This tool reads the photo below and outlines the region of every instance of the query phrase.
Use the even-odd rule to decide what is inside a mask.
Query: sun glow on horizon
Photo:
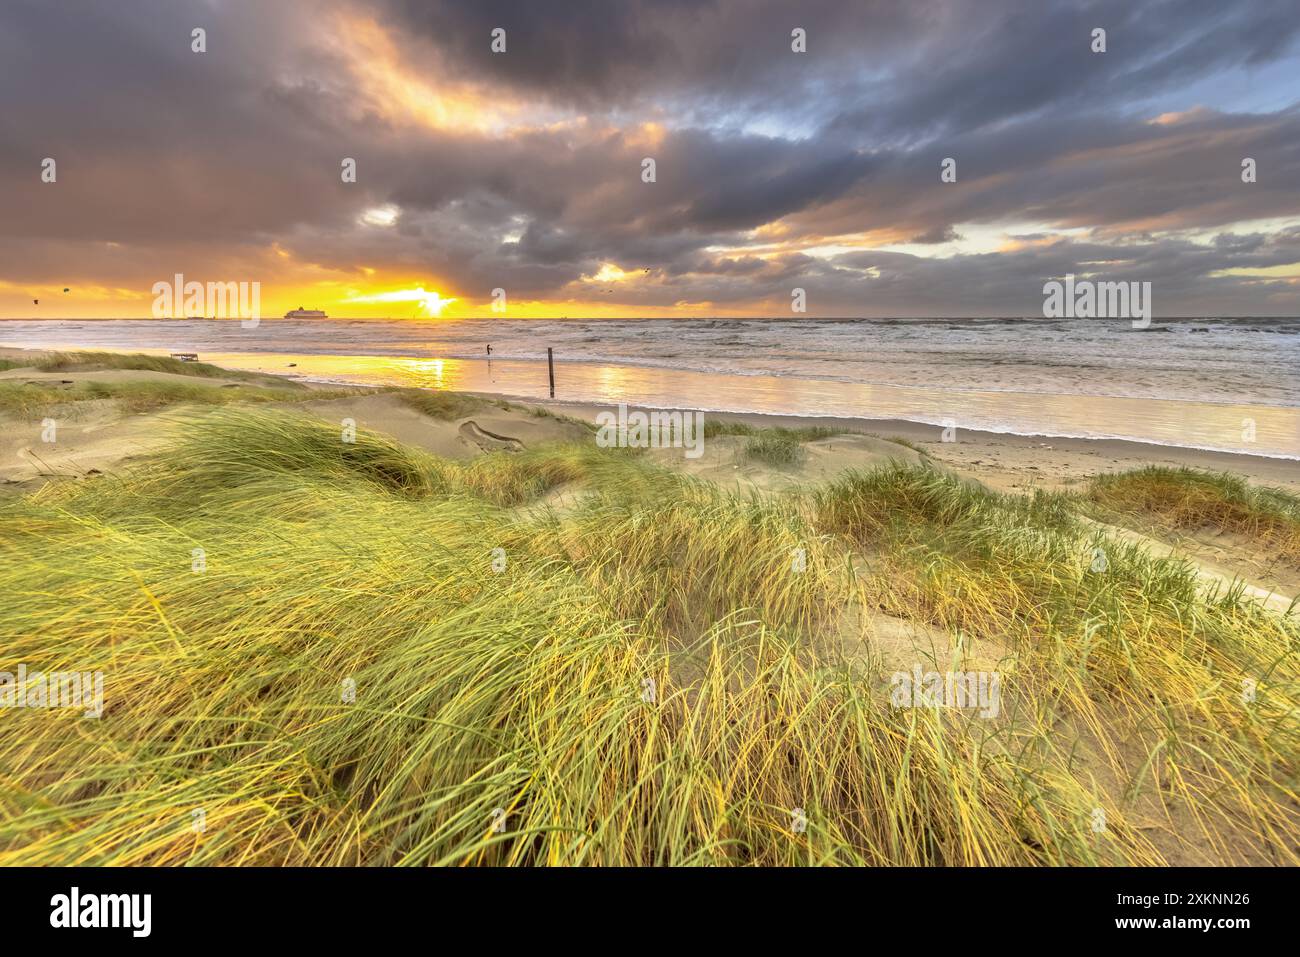
[[[362,296],[353,296],[343,301],[347,303],[414,303],[416,312],[430,317],[439,317],[447,306],[458,301],[455,297],[444,298],[436,291],[426,291],[423,286],[418,286],[413,289],[398,290]]]

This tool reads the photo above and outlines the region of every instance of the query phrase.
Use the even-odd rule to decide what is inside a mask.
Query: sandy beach
[[[890,419],[1000,434],[1101,438],[1300,460],[1300,410],[1293,399],[1300,389],[1300,340],[1292,323],[1262,319],[1171,321],[1140,333],[1123,324],[1075,324],[1037,320],[826,322],[810,320],[613,320],[591,321],[474,320],[423,322],[342,320],[268,320],[251,327],[219,320],[97,320],[39,323],[0,320],[0,347],[198,353],[215,365],[340,385],[375,385],[498,394],[529,402],[553,398],[573,404],[624,403],[635,406],[818,417]],[[555,391],[549,387],[548,349],[555,360]]]
[[[827,416],[800,416],[752,413],[709,412],[708,417],[719,421],[742,422],[758,427],[827,427],[882,436],[899,437],[924,448],[930,456],[955,470],[1000,490],[1069,489],[1096,475],[1148,465],[1164,465],[1233,472],[1260,483],[1300,492],[1300,461],[1113,439],[1093,439],[1053,436],[1026,436],[958,428],[952,442],[943,441],[941,426],[902,420]],[[593,419],[597,412],[612,406],[543,402],[535,404],[586,419]]]
[[[708,418],[724,422],[739,422],[759,427],[826,427],[878,436],[898,437],[925,449],[927,455],[957,471],[999,490],[1069,489],[1094,476],[1153,464],[1231,472],[1257,482],[1300,493],[1300,461],[1115,439],[1091,439],[1055,436],[1028,436],[960,428],[954,430],[951,441],[943,441],[944,428],[933,424],[895,419],[874,419],[846,416],[807,416],[754,413],[708,412]],[[545,408],[589,422],[615,405],[522,398],[510,391],[467,390],[470,394],[509,399],[529,408]],[[35,373],[21,368],[0,373],[0,379],[45,379],[71,382],[119,381],[147,377],[147,373],[110,370],[68,373]],[[139,422],[97,425],[93,433],[106,449],[115,447],[123,432],[148,432]],[[411,434],[381,404],[372,404],[368,416],[373,427],[400,437]],[[307,380],[286,370],[280,374],[264,371],[255,373],[266,381],[288,388],[329,389],[330,385]],[[0,359],[21,362],[47,355],[48,351],[0,347]],[[10,459],[1,474],[10,479],[31,473]],[[807,477],[802,468],[774,478],[780,486]],[[255,359],[249,364],[262,371],[287,364]],[[238,381],[232,378],[210,381],[213,386],[230,386]],[[166,373],[154,373],[153,378],[165,382]],[[455,449],[442,444],[442,452]]]
[[[824,484],[852,470],[869,469],[893,460],[930,462],[990,489],[1016,494],[1083,490],[1093,478],[1150,466],[1195,469],[1232,474],[1255,484],[1300,494],[1300,463],[1275,458],[1118,440],[1015,435],[959,429],[946,441],[943,429],[926,423],[845,417],[708,412],[705,421],[771,429],[825,429],[843,433],[805,443],[806,453],[797,463],[776,466],[745,458],[742,438],[723,434],[705,442],[699,459],[688,458],[677,448],[652,452],[659,463],[737,492],[770,492]],[[430,419],[380,387],[352,386],[353,395],[337,396],[335,386],[269,373],[232,370],[228,376],[203,379],[201,388],[228,389],[251,383],[302,392],[288,407],[332,421],[346,420],[437,455],[457,460],[555,442],[592,441],[591,435],[562,420],[592,423],[616,406],[509,398],[511,407],[450,421]],[[41,445],[35,424],[10,431],[0,472],[0,489],[28,491],[55,476],[81,476],[111,473],[165,447],[172,410],[124,415],[112,402],[90,402],[77,409],[55,444]],[[1184,555],[1195,561],[1209,579],[1228,582],[1241,575],[1253,590],[1281,608],[1300,593],[1300,572],[1279,566],[1232,534],[1207,529],[1157,540],[1126,531],[1164,555]],[[164,372],[115,369],[45,372],[23,366],[0,373],[0,382],[34,382],[68,388],[135,382],[191,385],[195,378]],[[42,350],[0,349],[0,359],[26,363],[50,354]],[[506,395],[479,392],[465,394],[505,403]],[[548,410],[560,418],[537,417],[535,410]],[[306,398],[313,393],[329,394],[321,399]]]
[[[9,564],[15,633],[45,634],[54,609],[74,606],[95,635],[163,627],[176,643],[213,642],[210,656],[241,642],[240,662],[274,662],[287,627],[336,632],[338,655],[369,654],[376,622],[398,629],[451,615],[442,643],[364,665],[413,675],[442,653],[470,669],[485,668],[517,626],[495,619],[476,646],[472,622],[539,603],[548,622],[572,599],[600,617],[604,652],[568,648],[537,668],[588,667],[592,654],[613,655],[599,672],[675,701],[671,727],[755,719],[753,701],[708,702],[709,683],[741,681],[738,694],[764,693],[787,668],[803,669],[784,708],[795,714],[831,691],[819,683],[842,668],[888,741],[919,733],[890,703],[889,679],[948,663],[1011,683],[981,714],[1018,748],[1046,749],[1024,768],[1055,777],[1053,824],[1031,824],[1032,844],[990,819],[974,853],[906,850],[897,859],[919,863],[1294,863],[1296,851],[1274,836],[1295,823],[1296,806],[1274,773],[1266,722],[1282,720],[1271,704],[1249,746],[1226,737],[1212,756],[1176,768],[1207,783],[1256,774],[1256,788],[1212,799],[1197,788],[1142,789],[1154,749],[1163,748],[1147,702],[1103,682],[1165,681],[1189,735],[1241,718],[1197,703],[1203,682],[1252,682],[1257,659],[1292,640],[1300,581],[1295,463],[1278,459],[1121,441],[1018,436],[957,429],[899,420],[708,413],[696,456],[679,447],[599,448],[595,424],[610,405],[509,400],[493,394],[331,384],[144,355],[60,354],[10,349],[0,352],[4,437],[0,455],[0,532],[25,558]],[[152,637],[113,648],[113,666],[145,696],[152,672],[178,660]],[[943,749],[975,742],[965,720],[932,728],[906,763],[947,767]],[[541,672],[501,677],[502,703],[456,720],[467,727],[502,720],[495,709],[555,683]],[[979,813],[1012,814],[1018,798],[990,764],[977,778],[997,792]],[[482,591],[484,555],[504,583],[515,561],[525,577],[498,598]],[[1102,654],[1079,635],[1107,626],[1117,636],[1104,661],[1078,665],[1075,654]],[[332,850],[267,852],[280,864],[361,852],[348,838]],[[418,610],[431,581],[447,582],[458,598],[438,613]],[[205,683],[217,697],[246,691],[187,662],[187,684]],[[795,638],[783,652],[747,631],[749,615]],[[188,859],[178,843],[112,860],[161,863]],[[407,688],[396,678],[370,679],[370,694],[418,694],[438,677]],[[1206,663],[1193,630],[1209,626],[1229,648]],[[1097,844],[1086,820],[1101,806],[1114,824],[1114,842]],[[205,784],[207,803],[236,800],[248,784]],[[937,827],[963,829],[943,799],[927,808]],[[834,853],[880,854],[866,830]],[[86,827],[105,834],[130,825],[93,810]],[[107,707],[124,722],[153,720],[118,699]],[[584,626],[563,626],[551,641],[586,641]],[[331,613],[314,610],[343,587],[350,597]],[[759,842],[768,861],[787,860],[779,843]],[[448,855],[480,840],[467,834],[449,839]],[[247,635],[225,625],[265,614]],[[450,765],[437,764],[451,789],[464,787]],[[765,724],[760,747],[786,748]],[[51,730],[49,748],[81,747]],[[532,860],[522,842],[502,862]],[[556,779],[588,789],[583,770]],[[562,747],[563,736],[548,730],[540,747]],[[20,838],[11,852],[31,858],[34,846]],[[281,700],[269,721],[293,720]],[[978,762],[996,761],[997,746],[985,745]],[[108,591],[87,591],[81,569]],[[351,675],[361,661],[327,667]],[[605,718],[577,716],[575,730]],[[608,849],[597,860],[625,861]]]

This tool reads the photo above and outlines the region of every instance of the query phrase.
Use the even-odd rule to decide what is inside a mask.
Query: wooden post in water
[[[553,351],[552,347],[548,347],[548,366],[550,389],[550,398],[555,398],[555,380],[553,358]]]

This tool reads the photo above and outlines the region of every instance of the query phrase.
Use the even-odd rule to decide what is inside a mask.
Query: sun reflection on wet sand
[[[656,407],[910,420],[943,426],[950,419],[958,428],[1043,435],[1129,439],[1164,444],[1300,458],[1300,409],[1159,399],[1060,395],[998,391],[954,391],[767,376],[746,376],[593,363],[557,361],[557,400],[588,403],[627,403]],[[546,362],[519,360],[481,360],[322,355],[214,354],[203,357],[217,365],[283,374],[292,373],[325,381],[492,393],[534,399],[549,396]]]
[[[427,382],[427,387],[440,390],[449,388],[445,375],[446,361],[456,362],[456,360],[433,359],[429,360],[423,359],[398,360],[409,365],[412,373],[432,378]]]

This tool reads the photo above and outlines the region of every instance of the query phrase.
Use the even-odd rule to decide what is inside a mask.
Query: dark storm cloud
[[[192,238],[199,232],[216,243],[260,240],[295,223],[330,217],[330,193],[339,194],[336,168],[319,161],[322,155],[334,157],[345,138],[337,126],[302,121],[302,107],[285,94],[279,75],[296,53],[301,24],[278,5],[241,8],[257,16],[240,15],[238,5],[152,2],[98,3],[19,3],[0,6],[0,180],[0,207],[7,211],[1,231],[22,236],[132,242],[156,238]],[[33,172],[46,155],[58,160],[58,186],[45,189]],[[200,24],[208,30],[209,54],[197,55],[190,51],[190,30]]]
[[[686,218],[694,225],[707,225],[743,229],[758,226],[804,208],[818,206],[841,195],[865,175],[870,165],[869,158],[854,154],[794,159],[789,165],[776,171],[750,170],[738,162],[733,178],[723,181],[705,196],[694,201],[686,212]]]
[[[1300,34],[1300,20],[1293,0],[1256,0],[1248,5],[1209,0],[1054,2],[1011,0],[974,4],[952,0],[876,0],[872,2],[755,0],[628,0],[616,4],[590,0],[551,4],[522,0],[383,0],[382,14],[413,42],[429,44],[459,73],[490,78],[507,90],[587,108],[624,107],[631,101],[656,102],[672,97],[675,106],[735,112],[736,120],[781,109],[796,126],[821,115],[830,120],[824,130],[861,144],[884,135],[911,142],[1065,107],[1085,111],[1122,112],[1134,101],[1240,65],[1260,65],[1286,53]],[[790,30],[797,25],[807,31],[809,53],[798,57],[790,53]],[[495,27],[507,30],[509,55],[492,54],[487,37]],[[1107,29],[1107,54],[1091,52],[1091,30]]]
[[[679,107],[722,111],[781,103],[807,108],[807,94],[826,81],[844,82],[846,73],[885,56],[901,42],[918,39],[944,4],[929,0],[855,0],[804,0],[794,5],[785,0],[586,0],[543,4],[529,0],[380,0],[379,14],[416,48],[434,49],[456,74],[490,78],[505,90],[590,109],[680,98]],[[800,60],[791,54],[791,29],[806,29],[814,55]],[[496,27],[506,30],[509,55],[492,54],[487,38]]]
[[[1073,269],[1084,255],[1167,287],[1165,300],[1224,311],[1299,311],[1284,301],[1294,284],[1222,273],[1296,262],[1296,229],[1191,239],[1242,222],[1300,217],[1300,105],[1262,114],[1179,99],[1184,85],[1294,57],[1300,19],[1291,0],[1232,5],[1202,0],[983,3],[696,0],[546,3],[333,0],[319,5],[128,0],[119,4],[14,0],[0,7],[0,280],[31,281],[77,269],[107,285],[129,285],[173,263],[216,263],[245,275],[273,243],[299,263],[360,277],[362,265],[445,277],[470,300],[498,285],[532,298],[592,296],[589,278],[608,262],[640,277],[617,291],[622,301],[662,306],[679,301],[787,305],[790,284],[808,286],[813,314],[1027,312],[1045,279]],[[436,91],[467,83],[477,91],[476,109],[518,108],[504,128],[429,123],[396,107],[350,54],[360,24],[372,21],[388,34],[403,70]],[[960,250],[974,226],[1089,230],[1087,236],[975,255]],[[923,247],[954,243],[961,254],[943,259],[883,251],[830,255],[812,249],[862,233]],[[401,213],[392,228],[364,224],[362,212],[389,203]],[[58,187],[38,182],[42,157],[59,159]],[[339,183],[340,157],[358,159],[359,183]],[[1108,53],[1089,52],[1089,30],[1107,27]],[[208,29],[208,54],[189,52],[192,27]],[[808,54],[790,52],[792,27],[808,29]],[[508,54],[490,53],[489,32],[507,29]],[[939,182],[940,160],[957,159],[958,183]],[[1258,160],[1259,182],[1241,183],[1240,160]],[[657,182],[641,182],[641,159],[656,158]],[[1173,108],[1186,114],[1152,123],[1155,113]]]
[[[806,230],[847,231],[857,223],[860,228],[891,226],[923,235],[962,222],[995,223],[1011,219],[1109,231],[1160,228],[1212,228],[1239,221],[1300,214],[1300,109],[1262,116],[1231,116],[1205,111],[1168,124],[1093,117],[1082,123],[1070,115],[951,139],[942,150],[882,152],[875,157],[875,169],[833,203],[790,217]],[[1254,157],[1269,173],[1252,184],[1241,182],[1241,158]],[[956,159],[958,183],[939,183],[940,162],[946,155]]]
[[[944,33],[932,56],[915,62],[873,87],[869,104],[848,106],[830,125],[840,132],[869,130],[879,135],[904,135],[909,141],[959,133],[1015,119],[1065,111],[1114,116],[1131,111],[1133,103],[1235,66],[1265,62],[1284,53],[1300,33],[1300,21],[1292,0],[1264,0],[1248,5],[1223,4],[1217,0],[1167,0],[1137,4],[1122,0],[1087,3],[1045,3],[1028,0],[980,5],[981,16],[949,17],[946,22],[962,29]],[[1107,52],[1095,55],[1090,48],[1092,29],[1106,29]]]
[[[954,227],[950,225],[945,226],[937,225],[913,237],[909,242],[919,245],[931,245],[947,243],[961,238]]]

